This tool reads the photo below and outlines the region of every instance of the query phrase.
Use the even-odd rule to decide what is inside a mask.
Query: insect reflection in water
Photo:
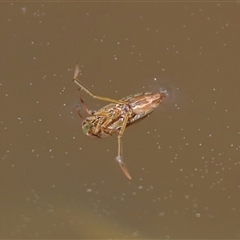
[[[98,96],[94,94],[81,83],[78,78],[79,72],[79,65],[76,65],[74,73],[73,81],[79,86],[78,92],[80,100],[83,106],[86,111],[90,116],[84,119],[82,123],[82,128],[84,133],[88,136],[99,138],[103,138],[108,136],[112,136],[112,134],[118,134],[118,153],[116,159],[126,177],[129,179],[132,179],[130,175],[123,160],[122,147],[122,137],[124,132],[127,127],[143,119],[153,112],[167,95],[168,95],[166,90],[153,93],[154,92],[147,92],[130,95],[119,100],[113,99],[111,98]],[[80,90],[84,91],[92,97],[104,101],[111,103],[96,111],[89,110],[80,95]],[[83,118],[79,110],[78,109],[78,113],[81,118]]]

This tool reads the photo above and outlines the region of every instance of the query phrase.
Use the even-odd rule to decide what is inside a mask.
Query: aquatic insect
[[[167,90],[153,93],[154,92],[147,92],[130,95],[119,100],[114,99],[106,97],[102,97],[94,94],[82,84],[78,78],[79,72],[80,72],[78,63],[75,68],[73,82],[79,86],[78,92],[81,103],[86,111],[90,116],[85,118],[82,123],[82,127],[83,131],[87,136],[99,138],[103,138],[108,136],[112,136],[114,133],[118,134],[118,153],[116,159],[120,166],[123,172],[128,179],[132,179],[130,175],[123,160],[122,147],[122,137],[124,132],[127,127],[143,119],[153,112],[167,95]],[[80,95],[80,90],[84,91],[92,97],[104,101],[111,103],[96,111],[89,110],[85,103]],[[83,118],[79,110],[78,109],[78,113],[81,118]]]

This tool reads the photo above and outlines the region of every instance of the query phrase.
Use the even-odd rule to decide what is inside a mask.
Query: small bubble
[[[133,238],[134,237],[138,237],[140,234],[140,232],[138,231],[136,231],[132,233]]]
[[[185,199],[189,199],[190,198],[189,195],[185,195]]]
[[[21,9],[22,13],[24,13],[25,14],[27,10],[27,8],[26,7],[22,7]]]
[[[158,214],[160,215],[158,216],[163,217],[165,214],[165,212],[162,212]]]

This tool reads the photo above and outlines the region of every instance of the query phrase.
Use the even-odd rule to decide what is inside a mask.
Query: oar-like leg
[[[123,101],[114,99],[111,98],[98,96],[94,94],[89,90],[79,81],[77,77],[78,77],[80,71],[79,69],[79,65],[77,64],[74,71],[74,76],[73,80],[75,84],[77,84],[80,88],[80,89],[84,91],[92,97],[96,99],[97,99],[109,102],[120,104],[127,104]]]
[[[118,138],[118,154],[116,158],[116,159],[120,166],[123,172],[128,179],[131,180],[131,177],[122,159],[122,136],[126,127],[128,120],[128,115],[126,115],[124,119],[123,124],[119,133]]]

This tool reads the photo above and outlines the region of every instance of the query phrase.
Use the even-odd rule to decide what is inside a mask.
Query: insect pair
[[[110,136],[114,134],[118,134],[118,153],[116,159],[126,177],[127,177],[130,181],[131,177],[129,173],[123,160],[122,147],[122,137],[124,132],[127,127],[143,119],[153,112],[167,95],[167,91],[154,92],[147,92],[130,95],[119,100],[114,99],[106,97],[99,96],[94,94],[79,81],[78,76],[80,71],[78,63],[74,71],[74,75],[73,82],[79,86],[78,92],[80,100],[83,106],[86,111],[90,116],[84,119],[82,123],[82,128],[84,133],[88,136],[99,138],[102,138]],[[83,100],[80,95],[80,90],[84,91],[92,97],[99,100],[110,102],[109,104],[96,111],[89,110],[87,106]],[[83,118],[79,110],[78,109],[78,113],[81,118]]]

